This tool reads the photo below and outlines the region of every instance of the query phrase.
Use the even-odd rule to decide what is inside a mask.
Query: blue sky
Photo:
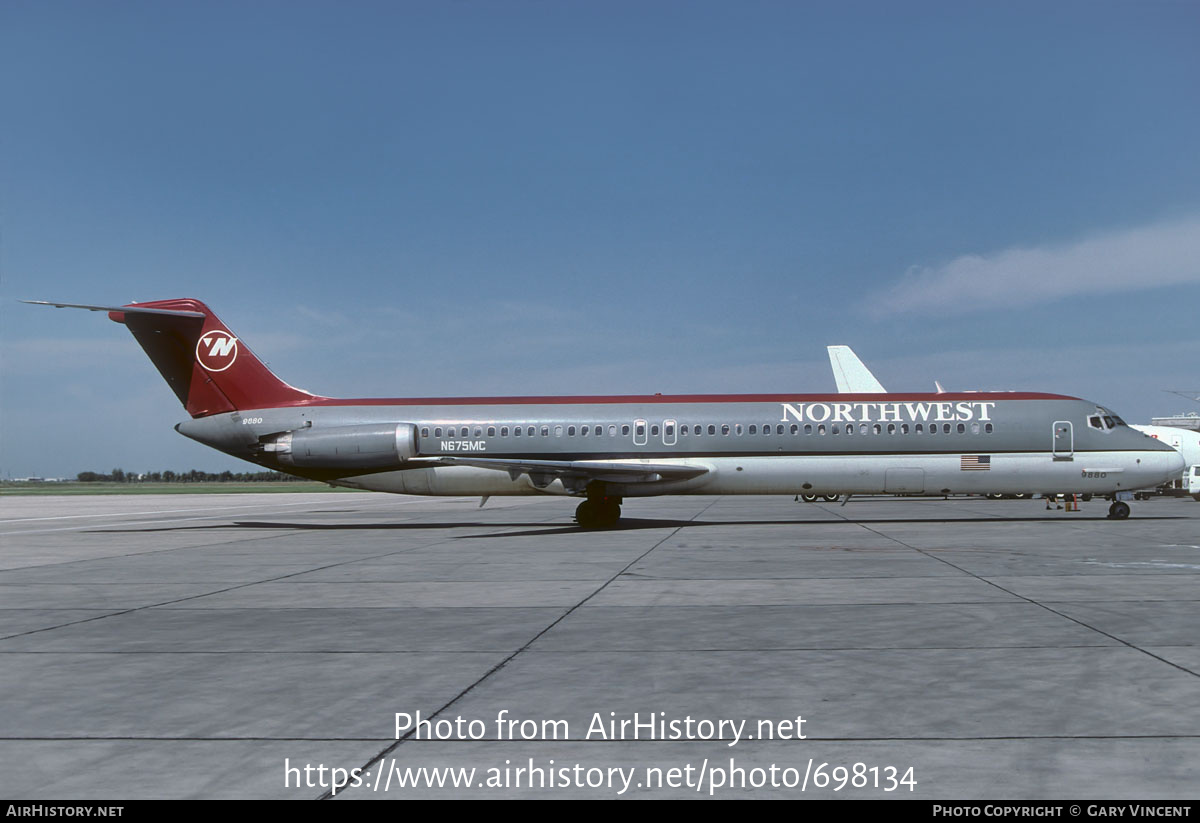
[[[1110,405],[1134,423],[1187,405],[1162,389],[1200,389],[1200,5],[1194,2],[930,3],[673,2],[107,3],[7,1],[0,5],[0,470],[5,476],[72,475],[81,470],[245,467],[172,432],[183,411],[126,331],[99,315],[24,307],[18,298],[107,303],[189,296],[202,298],[287,381],[328,395],[832,391],[825,344],[851,344],[889,388],[1027,389],[1072,393]]]

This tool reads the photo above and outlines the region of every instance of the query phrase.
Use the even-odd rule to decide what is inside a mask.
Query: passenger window
[[[708,429],[708,434],[711,435],[715,435],[716,431],[715,425],[713,424],[709,424]]]
[[[608,428],[608,432],[610,437],[616,436],[617,429],[615,424],[610,424]]]
[[[481,427],[476,426],[474,430],[474,437],[478,438],[482,436],[482,427]]]
[[[645,436],[645,425],[639,423],[636,427],[636,431],[635,436],[640,438]]]
[[[421,436],[424,437],[428,437],[429,435],[429,431],[428,427],[423,427],[421,430]]]
[[[971,427],[972,434],[980,434],[980,426],[978,422],[972,422]]]
[[[876,422],[873,426],[873,433],[877,435],[882,434],[882,425]]]
[[[568,426],[567,431],[567,436],[573,436],[576,434],[576,430],[575,426]]]
[[[867,435],[869,430],[867,423],[861,423],[859,426],[859,433],[863,435]]]
[[[622,425],[621,432],[623,436],[628,436],[630,433],[630,426],[627,424]]]
[[[795,436],[799,430],[798,424],[793,423],[790,427],[790,433]]]
[[[909,432],[909,424],[903,423],[901,426],[901,433],[907,435]]]
[[[434,436],[437,437],[441,437],[442,435],[442,428],[440,427],[435,427],[434,432]]]
[[[521,436],[522,432],[522,428],[519,426],[515,426],[513,432],[514,436],[518,436],[517,437]]]
[[[784,434],[784,428],[783,424],[778,424],[776,428],[776,435],[780,435]]]
[[[817,433],[820,435],[826,435],[826,426],[823,424],[819,424],[817,428]]]
[[[889,435],[894,435],[896,432],[896,427],[894,423],[889,423],[887,429]]]
[[[544,437],[549,435],[549,426],[543,425],[540,430],[540,434]]]
[[[686,436],[689,434],[689,427],[686,425],[682,425],[680,428],[680,434]]]
[[[675,437],[675,428],[673,424],[667,424],[665,427],[665,437]]]
[[[807,435],[811,435],[813,432],[813,428],[811,424],[805,424],[804,429],[804,433]]]
[[[496,431],[495,427],[488,427],[488,437],[493,437],[496,435]]]
[[[721,429],[721,434],[727,436],[730,432],[730,428],[729,424],[722,424]]]
[[[702,426],[697,424],[693,429],[693,435],[702,435]]]
[[[500,430],[500,435],[503,437],[507,437],[509,434],[509,427],[503,426]]]
[[[985,433],[989,434],[993,432],[993,426],[991,423],[987,423],[986,425],[985,423]]]
[[[839,434],[839,425],[833,424],[830,428],[831,434],[835,435]]]
[[[844,432],[848,435],[853,435],[855,432],[855,428],[853,424],[847,424]]]
[[[556,425],[554,429],[554,433],[555,437],[561,437],[563,433],[563,425]]]
[[[580,430],[581,436],[587,436],[589,432],[589,426],[583,425]]]
[[[915,433],[920,434],[924,433],[923,424],[919,423],[915,425]]]
[[[752,435],[757,434],[757,426],[754,424],[750,424],[748,428],[748,434]]]
[[[943,433],[947,434],[951,433],[951,426],[948,422],[943,425]]]
[[[743,434],[743,428],[742,424],[738,423],[739,424],[735,424],[735,434],[739,436]]]
[[[659,425],[655,424],[651,426],[651,435],[657,437],[659,434]]]

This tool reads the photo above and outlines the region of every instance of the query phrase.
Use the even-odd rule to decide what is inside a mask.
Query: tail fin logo
[[[197,341],[196,355],[197,362],[205,369],[211,372],[218,372],[226,370],[235,362],[238,352],[238,339],[228,332],[223,330],[215,330],[205,334]]]

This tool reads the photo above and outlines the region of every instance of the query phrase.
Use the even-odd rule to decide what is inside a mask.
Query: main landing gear
[[[1121,520],[1126,519],[1130,516],[1130,506],[1126,503],[1122,501],[1113,501],[1109,507],[1108,518]]]
[[[581,528],[589,530],[610,528],[616,525],[620,517],[620,504],[611,498],[602,498],[598,500],[585,500],[578,505],[575,514],[576,521]]]
[[[604,529],[612,528],[620,519],[622,498],[605,495],[600,487],[589,486],[586,499],[578,505],[575,514],[576,521],[580,527],[587,530]]]

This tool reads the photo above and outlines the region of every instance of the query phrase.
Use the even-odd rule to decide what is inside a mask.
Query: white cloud
[[[1172,285],[1200,283],[1200,215],[1089,237],[1069,244],[1029,248],[1013,248],[989,255],[965,255],[938,267],[912,267],[898,284],[871,299],[870,310],[877,316],[909,312],[920,313],[946,309],[971,310],[1001,306],[1008,307],[1043,303],[1073,295],[1121,292]]]

